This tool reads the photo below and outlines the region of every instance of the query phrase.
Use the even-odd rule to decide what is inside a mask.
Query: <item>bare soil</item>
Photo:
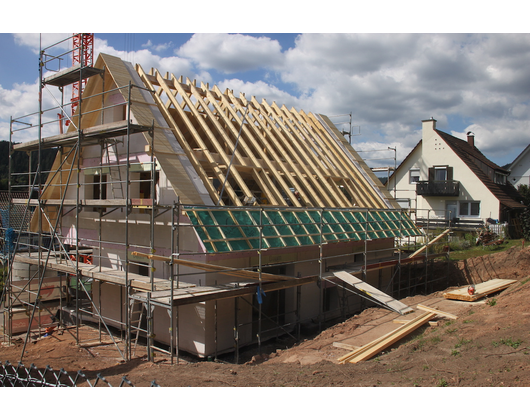
[[[257,349],[250,349],[240,355],[247,362],[237,365],[226,361],[208,362],[181,359],[179,364],[171,365],[167,355],[159,354],[153,362],[147,362],[144,348],[138,348],[137,357],[129,362],[122,362],[114,345],[80,348],[74,343],[75,328],[54,332],[51,336],[32,340],[26,347],[23,362],[26,367],[32,363],[41,368],[48,365],[57,370],[63,368],[71,374],[81,369],[92,380],[99,372],[116,387],[124,375],[136,386],[150,386],[152,381],[164,387],[437,387],[478,387],[491,386],[530,387],[530,280],[530,248],[514,247],[506,251],[456,263],[451,275],[462,285],[471,282],[475,284],[495,278],[519,280],[506,290],[473,303],[443,299],[443,291],[404,298],[403,302],[412,307],[420,303],[458,316],[457,320],[439,318],[437,326],[425,326],[370,360],[353,364],[338,364],[337,359],[349,352],[332,344],[338,342],[358,346],[365,344],[398,327],[392,320],[401,316],[382,308],[373,307],[290,347],[281,339],[263,346],[261,356],[255,356]],[[20,358],[23,344],[19,341],[12,346],[0,345],[0,362],[10,361],[14,366]],[[85,326],[81,331],[96,338],[97,331]],[[406,316],[412,319],[417,313]]]

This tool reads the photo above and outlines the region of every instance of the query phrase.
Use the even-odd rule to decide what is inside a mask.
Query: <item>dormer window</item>
[[[496,184],[505,185],[506,185],[507,176],[504,174],[499,172],[495,172],[495,180],[494,180]]]

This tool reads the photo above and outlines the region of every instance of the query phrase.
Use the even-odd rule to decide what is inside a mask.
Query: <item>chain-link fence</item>
[[[33,363],[29,368],[20,363],[16,367],[7,361],[3,364],[0,364],[0,387],[78,387],[82,386],[91,387],[113,387],[113,385],[98,372],[95,379],[89,380],[84,373],[80,370],[73,376],[62,368],[57,372],[49,366],[43,369],[39,369]],[[134,385],[123,375],[118,387],[130,386],[134,388]],[[152,387],[160,387],[153,379],[150,385]]]

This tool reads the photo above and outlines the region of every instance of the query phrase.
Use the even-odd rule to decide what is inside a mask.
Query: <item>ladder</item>
[[[133,358],[135,356],[139,338],[141,332],[148,333],[140,327],[145,313],[147,309],[145,303],[136,301],[133,297],[130,302],[131,335],[135,334],[135,338],[131,340],[131,353]],[[139,310],[138,307],[135,311],[135,305],[139,305]]]
[[[121,172],[119,165],[119,160],[116,141],[112,141],[114,142],[107,143],[105,147],[106,157],[109,170],[109,181],[111,186],[112,194],[112,198],[117,199],[123,199],[124,197],[122,181]],[[111,153],[108,149],[112,149],[112,153],[116,161],[116,164],[111,164]]]

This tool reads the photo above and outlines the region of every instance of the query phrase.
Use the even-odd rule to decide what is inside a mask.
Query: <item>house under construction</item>
[[[4,250],[10,269],[2,301],[3,329],[6,336],[55,322],[93,322],[114,342],[123,359],[131,359],[139,339],[146,340],[149,356],[155,349],[177,355],[182,351],[203,357],[234,351],[277,335],[299,333],[301,325],[315,325],[360,311],[364,301],[377,299],[365,292],[371,286],[392,295],[407,282],[395,279],[400,263],[429,259],[425,255],[402,261],[395,239],[422,235],[327,117],[253,99],[152,69],[148,72],[116,57],[101,53],[94,65],[82,64],[44,76],[42,68],[52,68],[59,58],[43,49],[40,56],[40,96],[52,86],[62,89],[75,82],[88,81],[65,130],[54,136],[42,135],[45,124],[60,124],[66,114],[63,98],[57,100],[60,120],[44,120],[41,98],[37,124],[24,125],[24,117],[12,119],[11,136],[12,150],[28,152],[36,160],[44,148],[57,148],[55,163],[43,182],[40,168],[30,175],[26,198],[19,198],[13,185],[9,191],[9,214],[17,213],[21,221],[4,227]],[[35,128],[35,140],[17,143],[17,134]],[[359,285],[337,272],[353,273]],[[84,342],[77,327],[78,344]]]

